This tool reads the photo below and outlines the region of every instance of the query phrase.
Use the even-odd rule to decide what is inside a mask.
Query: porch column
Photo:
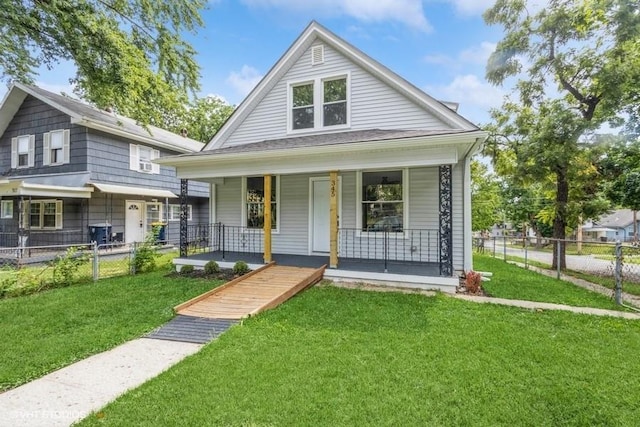
[[[453,275],[452,234],[452,165],[439,166],[439,230],[440,262],[440,276],[449,277]]]
[[[180,228],[179,243],[180,257],[187,257],[188,239],[188,179],[180,179]]]
[[[264,232],[264,262],[268,263],[272,261],[272,244],[271,240],[272,234],[271,221],[271,199],[272,185],[271,187],[272,180],[271,175],[264,175],[264,222],[263,226]]]
[[[330,268],[337,268],[338,264],[338,193],[337,189],[338,181],[338,171],[331,171],[330,174],[329,193],[330,199]]]

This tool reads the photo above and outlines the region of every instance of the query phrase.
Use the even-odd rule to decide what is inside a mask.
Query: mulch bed
[[[212,274],[207,274],[202,270],[193,270],[192,272],[182,273],[174,272],[167,274],[167,277],[185,277],[197,279],[216,280],[221,280],[228,281],[232,280],[238,276],[233,273],[232,269],[220,269],[220,272]]]

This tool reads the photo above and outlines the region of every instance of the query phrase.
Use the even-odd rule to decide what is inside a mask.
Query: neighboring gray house
[[[604,215],[597,220],[592,221],[585,224],[582,229],[585,240],[612,241],[629,241],[633,240],[634,227],[633,224],[633,211],[629,209],[620,209],[611,213]],[[638,230],[640,230],[640,220],[638,220]]]
[[[179,178],[207,180],[212,183],[212,207],[210,221],[221,225],[212,233],[211,254],[177,259],[174,263],[202,266],[208,257],[214,260],[222,250],[228,261],[235,257],[248,260],[253,252],[255,259],[302,265],[325,264],[331,267],[324,275],[370,281],[417,283],[450,291],[458,284],[456,273],[472,268],[470,161],[488,135],[456,112],[452,105],[439,102],[320,25],[313,21],[242,103],[202,152],[158,160],[160,164],[176,167]]]
[[[76,100],[31,86],[14,83],[0,106],[0,238],[0,247],[28,246],[83,243],[91,240],[91,226],[97,224],[111,224],[111,233],[104,233],[104,240],[126,242],[142,241],[154,222],[167,222],[165,238],[178,240],[180,209],[179,201],[180,183],[173,168],[152,163],[163,156],[198,152],[204,144],[151,126],[145,129],[128,118],[94,108]],[[209,185],[195,182],[190,182],[188,194],[189,222],[208,221]]]

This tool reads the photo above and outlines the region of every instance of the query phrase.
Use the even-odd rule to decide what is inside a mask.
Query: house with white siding
[[[265,76],[201,152],[158,159],[158,163],[175,167],[179,178],[209,182],[211,198],[210,227],[183,228],[182,256],[174,263],[202,267],[209,259],[230,262],[240,259],[258,264],[271,261],[309,266],[327,264],[326,277],[455,291],[458,273],[472,269],[470,189],[470,160],[488,135],[456,112],[456,105],[441,103],[319,24],[312,22]],[[205,242],[208,252],[186,257],[188,245]]]

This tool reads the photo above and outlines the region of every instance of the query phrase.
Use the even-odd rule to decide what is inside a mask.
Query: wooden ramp
[[[301,291],[322,279],[326,265],[318,269],[282,266],[271,263],[216,288],[175,307],[175,311],[180,315],[217,319],[242,319],[277,306]]]

